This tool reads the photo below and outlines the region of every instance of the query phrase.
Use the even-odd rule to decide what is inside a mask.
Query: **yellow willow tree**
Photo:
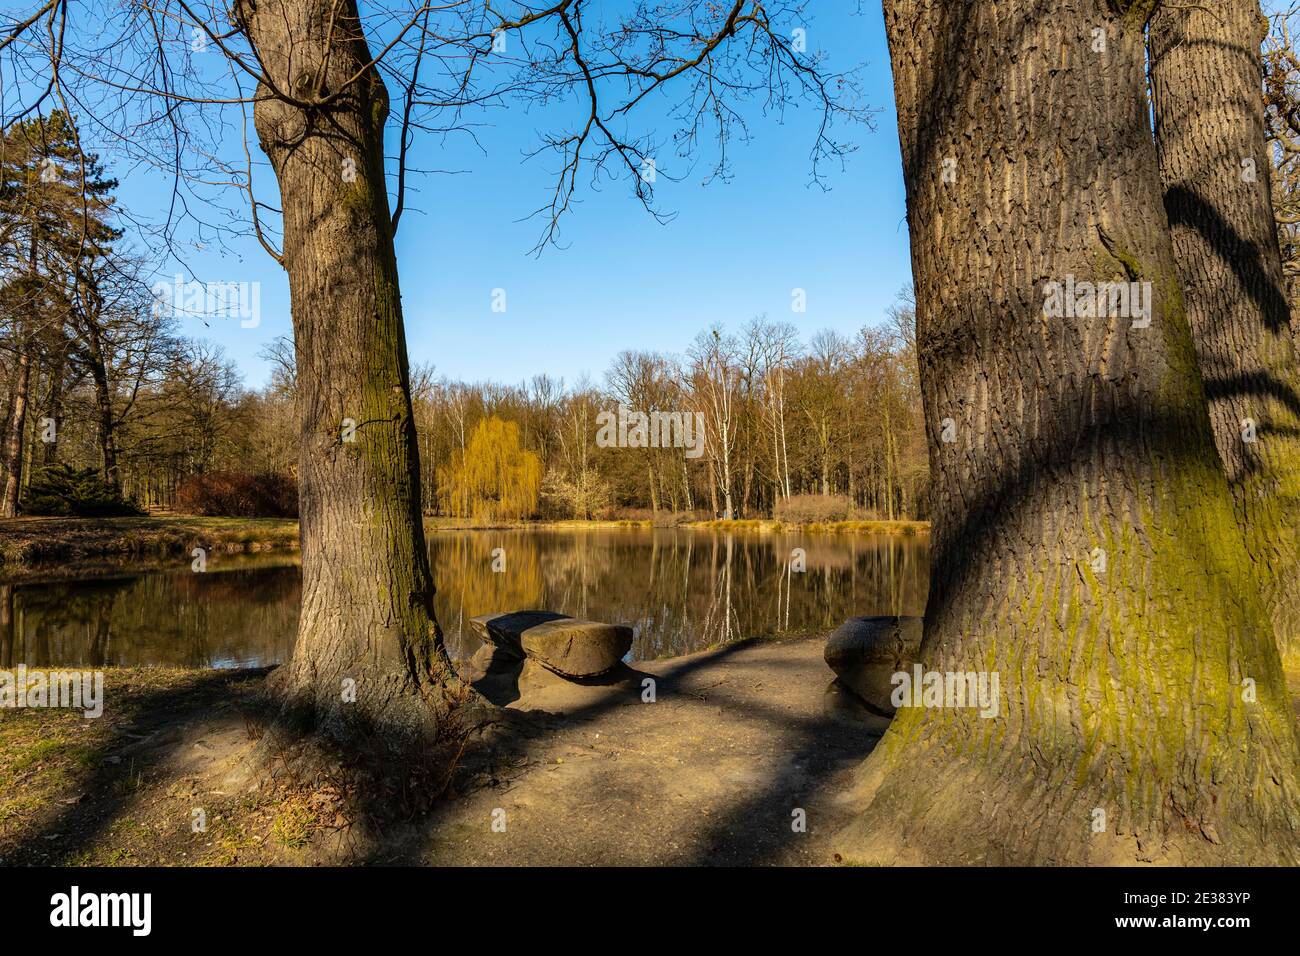
[[[443,511],[459,516],[492,519],[522,519],[536,513],[541,486],[542,468],[540,459],[536,454],[521,447],[518,424],[492,416],[478,422],[465,450],[457,455],[451,463],[438,469],[438,480]]]

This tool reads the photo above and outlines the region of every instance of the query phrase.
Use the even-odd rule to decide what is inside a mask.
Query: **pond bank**
[[[0,520],[0,571],[7,572],[55,563],[83,562],[108,559],[135,560],[189,555],[199,545],[211,552],[246,552],[272,550],[290,550],[298,548],[298,521],[291,519],[264,519],[146,516],[102,519],[84,518],[28,517]]]
[[[0,722],[0,864],[175,865],[246,865],[384,863],[448,865],[681,865],[720,864],[834,865],[830,841],[851,814],[852,773],[878,739],[857,725],[827,718],[821,704],[831,674],[822,661],[823,634],[791,639],[748,641],[672,659],[636,664],[630,679],[603,686],[580,686],[549,680],[530,685],[510,708],[522,723],[517,744],[458,783],[458,792],[427,816],[385,835],[382,845],[359,846],[345,802],[327,784],[314,791],[239,791],[229,783],[258,736],[257,694],[268,671],[110,670],[106,677],[108,708],[98,721],[66,711],[8,711]],[[1291,669],[1287,679],[1300,714],[1300,670]],[[655,702],[644,701],[645,679],[655,680]],[[195,831],[198,810],[205,828]]]
[[[26,517],[0,520],[0,571],[8,573],[41,565],[102,560],[144,560],[188,555],[195,546],[231,553],[298,549],[298,522],[292,519],[165,516],[97,518]],[[912,521],[850,521],[793,525],[763,518],[688,522],[672,526],[685,529],[767,533],[795,532],[904,535],[928,534],[929,523]],[[480,522],[431,516],[424,519],[427,531],[570,530],[598,530],[657,527],[651,520],[514,522]]]

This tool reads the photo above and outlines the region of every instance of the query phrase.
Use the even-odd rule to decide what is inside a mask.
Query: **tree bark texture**
[[[421,731],[462,688],[447,658],[433,612],[433,590],[419,504],[420,476],[392,227],[384,175],[383,138],[389,99],[364,37],[353,0],[334,5],[301,0],[262,0],[240,4],[241,22],[276,90],[260,86],[254,115],[258,136],[278,178],[283,209],[284,265],[289,276],[301,410],[300,502],[303,580],[302,609],[297,640],[280,685],[329,733]],[[297,105],[284,97],[316,102],[334,96],[326,105]]]
[[[1146,6],[1098,0],[887,0],[885,6],[907,192],[922,384],[932,479],[932,572],[921,657],[928,671],[998,675],[997,715],[987,718],[971,707],[903,707],[860,771],[857,818],[837,839],[848,861],[1018,864],[1296,862],[1300,828],[1299,747],[1277,650],[1214,445],[1164,212],[1144,72]],[[1052,317],[1045,292],[1071,275],[1077,281],[1150,282],[1154,303],[1148,327],[1130,317]]]
[[[1284,654],[1300,652],[1300,375],[1271,200],[1270,161],[1265,140],[1260,47],[1268,26],[1256,0],[1211,0],[1203,5],[1162,7],[1152,20],[1149,38],[1156,139],[1164,196],[1187,313],[1204,381],[1216,443],[1232,490],[1238,518]]]

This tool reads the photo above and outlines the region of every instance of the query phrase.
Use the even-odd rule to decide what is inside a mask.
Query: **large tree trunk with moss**
[[[392,228],[384,176],[383,131],[388,112],[387,94],[361,31],[354,0],[343,0],[334,15],[312,0],[260,0],[239,6],[240,20],[276,90],[260,87],[254,114],[258,136],[278,178],[283,210],[283,259],[290,283],[301,416],[300,501],[303,583],[301,618],[293,654],[277,684],[328,736],[378,733],[385,740],[428,729],[463,690],[446,657],[432,608],[433,591],[419,505],[420,477]]]
[[[1188,319],[1203,375],[1216,444],[1225,467],[1250,556],[1283,652],[1300,653],[1300,377],[1271,199],[1269,155],[1265,141],[1260,47],[1268,26],[1256,0],[1216,0],[1204,5],[1161,8],[1153,18],[1149,38],[1156,139],[1165,200]]]
[[[1144,13],[1109,0],[1046,0],[990,4],[976,0],[889,0],[885,3],[907,190],[921,370],[932,476],[932,576],[921,656],[928,671],[998,675],[997,715],[987,718],[971,707],[903,707],[860,771],[856,820],[837,839],[849,861],[1021,864],[1294,862],[1300,855],[1300,752],[1277,651],[1215,449],[1173,259],[1144,92]],[[1074,281],[1151,283],[1151,321],[1053,308],[1047,294],[1072,276]]]

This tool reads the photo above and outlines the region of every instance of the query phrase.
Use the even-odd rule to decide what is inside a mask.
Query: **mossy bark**
[[[397,270],[383,164],[383,131],[388,112],[387,94],[364,38],[354,0],[333,6],[305,0],[260,0],[239,5],[240,21],[276,91],[303,102],[291,103],[262,84],[254,112],[257,133],[279,181],[283,213],[283,264],[289,276],[301,412],[300,494],[303,583],[301,620],[293,654],[277,684],[297,709],[311,718],[316,728],[336,737],[363,733],[386,738],[425,731],[464,691],[445,654],[432,607],[433,590],[420,511],[420,479]]]
[[[836,842],[845,860],[994,864],[1295,862],[1300,852],[1300,751],[1276,647],[1213,441],[1162,202],[1145,92],[1143,16],[1130,5],[1103,0],[986,3],[975,0],[888,0],[885,4],[907,190],[921,371],[932,475],[932,574],[921,659],[930,671],[997,673],[1000,692],[996,717],[959,707],[904,707],[859,773],[859,814]],[[1151,324],[1129,317],[1048,316],[1044,289],[1070,276],[1079,281],[1151,282]]]
[[[1152,20],[1149,42],[1156,140],[1164,195],[1188,319],[1205,383],[1216,444],[1232,489],[1238,519],[1283,653],[1300,654],[1300,374],[1275,225],[1269,181],[1271,165],[1265,140],[1260,48],[1267,26],[1257,0],[1216,0],[1211,5],[1162,7]]]

